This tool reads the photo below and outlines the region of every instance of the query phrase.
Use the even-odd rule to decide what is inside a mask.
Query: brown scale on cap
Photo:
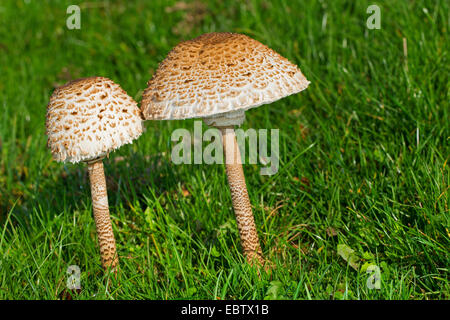
[[[271,49],[257,41],[243,34],[225,33],[209,33],[179,44],[172,50],[158,68],[153,78],[148,82],[148,86],[144,93],[141,108],[145,119],[182,119],[198,117],[204,117],[236,110],[244,110],[272,102],[305,89],[309,83],[298,67]]]
[[[46,124],[48,139],[48,146],[51,150],[54,158],[59,161],[73,162],[88,161],[101,157],[125,144],[129,143],[141,135],[142,131],[142,121],[140,111],[136,103],[120,86],[109,79],[102,77],[90,77],[73,81],[56,89],[50,99],[47,109],[47,119]]]

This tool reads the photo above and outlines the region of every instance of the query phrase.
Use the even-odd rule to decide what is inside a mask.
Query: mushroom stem
[[[102,159],[101,159],[88,163],[88,168],[91,187],[91,193],[93,206],[93,210],[101,257],[102,266],[106,270],[109,268],[114,271],[118,263],[118,259],[115,240],[113,232],[109,211],[106,183]]]
[[[224,154],[227,177],[232,199],[233,206],[240,235],[243,252],[247,260],[251,264],[258,262],[264,265],[264,260],[261,249],[249,198],[245,181],[241,160],[241,156],[235,133],[233,126],[229,127],[218,127],[221,132],[222,136]]]

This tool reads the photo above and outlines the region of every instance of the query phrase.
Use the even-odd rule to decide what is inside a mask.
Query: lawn
[[[376,1],[381,13],[380,29],[368,29],[366,22],[371,14],[365,11],[373,1],[297,1],[217,1],[99,1],[1,0],[0,13],[0,299],[98,299],[450,299],[450,239],[449,188],[449,68],[449,2],[444,0]],[[104,160],[112,222],[121,263],[117,278],[104,273],[100,263],[86,164],[63,164],[52,160],[45,133],[46,106],[54,88],[75,78],[104,75],[118,83],[139,103],[147,82],[171,48],[179,42],[211,31],[244,33],[275,50],[299,66],[311,84],[304,92],[249,111],[243,129],[279,129],[280,169],[274,176],[260,175],[261,164],[244,164],[244,172],[264,254],[274,265],[270,272],[260,272],[244,262],[223,165],[175,165],[171,160],[171,133],[178,128],[194,129],[194,121],[145,121],[146,132],[133,144],[122,147]],[[70,265],[79,265],[81,289],[78,293],[65,290]],[[81,8],[81,29],[68,29],[66,8],[74,3]],[[381,277],[378,288],[371,285],[375,269]]]

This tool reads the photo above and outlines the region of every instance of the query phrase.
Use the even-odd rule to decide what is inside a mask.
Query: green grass
[[[448,1],[376,1],[381,9],[381,30],[366,29],[367,8],[373,1],[196,1],[183,11],[177,10],[176,1],[2,1],[0,7],[0,299],[58,299],[64,296],[68,265],[80,266],[82,291],[73,297],[79,299],[270,299],[449,299],[450,295],[449,275],[450,223],[448,203],[449,187],[449,5]],[[96,239],[86,165],[57,164],[46,147],[45,124],[46,105],[54,87],[75,78],[97,75],[112,78],[139,102],[146,83],[169,50],[179,42],[213,30],[246,33],[298,64],[312,85],[304,92],[250,111],[243,128],[280,128],[280,171],[275,176],[260,176],[258,165],[244,165],[245,174],[264,253],[275,265],[273,272],[260,275],[243,261],[223,165],[174,165],[170,160],[172,130],[182,127],[193,129],[193,121],[147,121],[145,133],[132,145],[125,146],[105,160],[111,214],[121,262],[118,279],[110,279],[102,272]],[[81,5],[81,30],[66,29],[66,9],[69,4]],[[369,274],[360,268],[367,262],[381,267],[381,290],[367,288]],[[358,270],[353,269],[336,250],[343,243],[355,251]],[[402,44],[407,39],[407,59]]]

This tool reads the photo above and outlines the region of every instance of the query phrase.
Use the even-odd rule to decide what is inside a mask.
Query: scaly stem
[[[241,162],[241,156],[233,127],[219,127],[222,134],[223,145],[227,177],[232,199],[233,206],[240,235],[243,252],[247,260],[251,264],[258,262],[264,265],[264,260],[261,249],[256,228],[251,206],[248,194]]]
[[[100,250],[102,266],[106,270],[109,268],[114,271],[118,263],[118,259],[115,241],[109,211],[107,192],[105,177],[102,159],[97,161],[88,163],[88,168],[91,187],[91,192],[94,216]]]

